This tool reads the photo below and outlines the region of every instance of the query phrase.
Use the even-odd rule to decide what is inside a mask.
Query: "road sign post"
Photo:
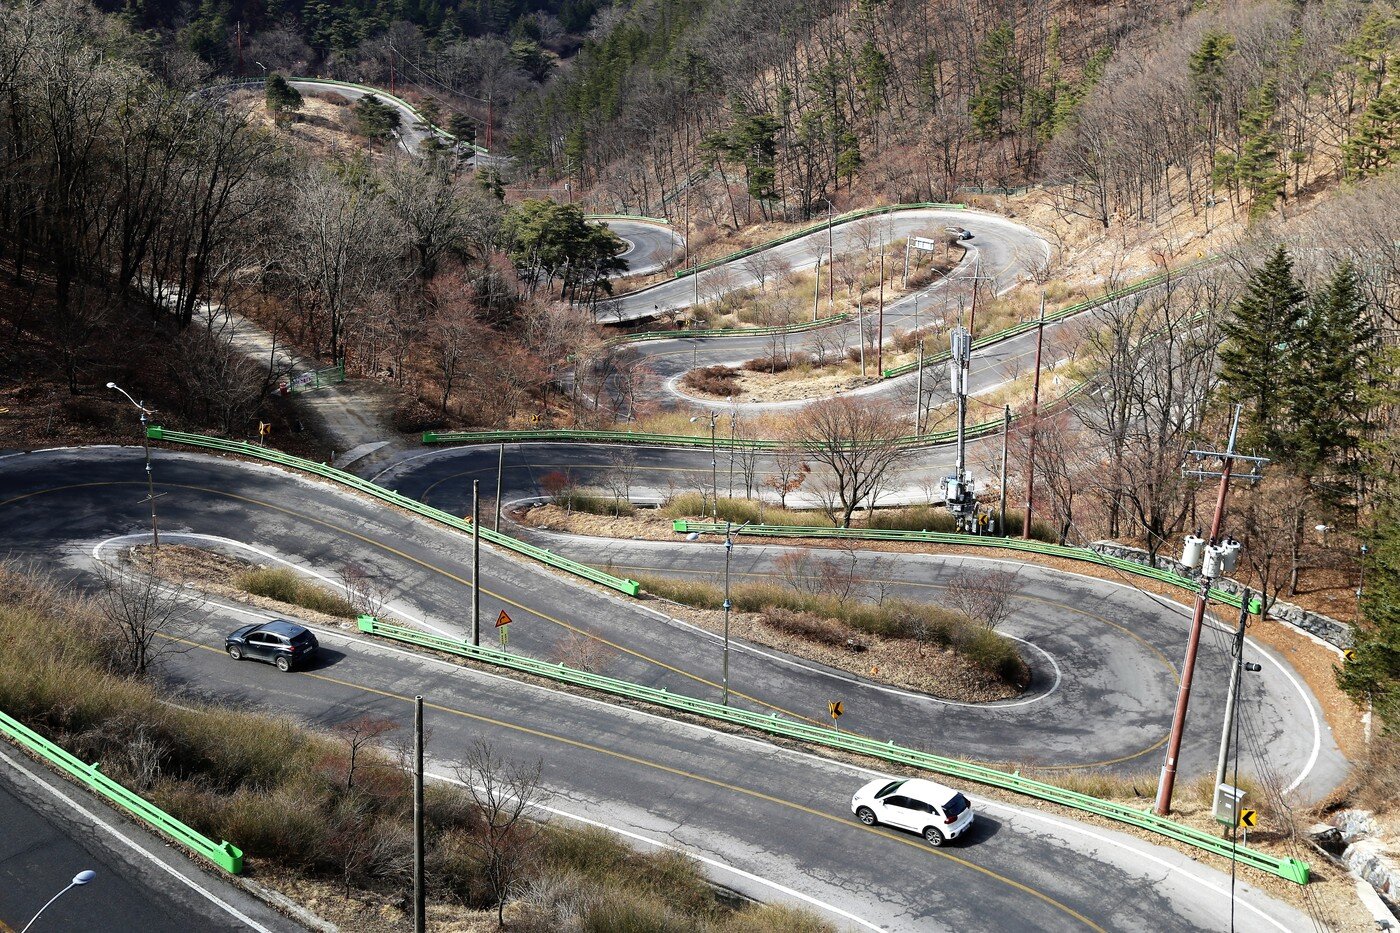
[[[509,633],[509,626],[512,621],[511,617],[502,609],[497,618],[495,625],[498,632],[499,641],[502,648],[508,647]]]
[[[843,701],[838,700],[833,701],[829,701],[828,707],[829,715],[833,723],[833,728],[839,731],[839,718],[843,715],[844,711]]]

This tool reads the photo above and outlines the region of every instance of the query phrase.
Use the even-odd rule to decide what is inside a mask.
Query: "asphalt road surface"
[[[766,898],[804,899],[854,929],[1207,929],[1224,927],[1227,880],[1218,871],[1114,833],[999,805],[979,804],[984,816],[967,844],[935,853],[911,835],[859,826],[846,813],[849,796],[866,774],[830,762],[479,673],[470,673],[345,635],[322,632],[328,650],[316,670],[288,677],[262,665],[232,662],[221,653],[222,635],[247,618],[242,611],[215,607],[189,639],[202,647],[172,658],[166,674],[179,689],[213,701],[283,710],[322,725],[371,711],[402,720],[416,692],[431,699],[435,761],[447,774],[471,738],[490,738],[515,756],[542,760],[555,808],[704,856],[717,876]],[[1057,662],[1027,703],[979,709],[903,694],[776,653],[736,644],[731,677],[737,704],[813,718],[833,693],[845,698],[849,728],[949,753],[1073,766],[1141,754],[1165,734],[1166,710],[1153,711],[1174,677],[1154,642],[1181,639],[1181,620],[1138,593],[1038,571],[1027,577],[1027,606],[1012,630]],[[461,635],[465,628],[470,555],[461,536],[281,471],[194,455],[156,452],[155,471],[165,535],[207,535],[244,556],[332,576],[350,560],[396,581],[392,610],[411,621]],[[511,649],[542,657],[567,657],[583,637],[611,650],[608,674],[713,698],[719,659],[714,638],[628,601],[583,588],[489,550],[483,554],[483,616],[508,608],[514,618]],[[86,574],[95,549],[119,547],[145,524],[139,449],[40,452],[0,460],[0,539],[9,553],[64,574]],[[1245,886],[1242,929],[1295,929],[1300,917]],[[1305,718],[1307,703],[1270,670],[1249,705]],[[1218,705],[1222,671],[1207,662],[1198,681],[1197,712]],[[942,572],[930,561],[888,572],[912,592]],[[1189,770],[1211,757],[1210,729],[1202,727],[1188,753]],[[766,548],[736,547],[740,572],[761,572]],[[670,559],[656,552],[613,550],[616,558],[662,566]],[[717,548],[691,545],[686,566],[712,567]]]
[[[683,245],[683,238],[668,225],[638,220],[607,219],[599,222],[605,225],[624,241],[625,247],[621,255],[627,264],[625,275],[643,275],[659,271],[674,258],[680,255]]]
[[[4,742],[0,742],[0,931],[19,930],[80,871],[90,869],[96,873],[91,883],[69,890],[42,913],[31,932],[102,930],[111,933],[181,933],[194,929],[213,931],[289,931],[302,929],[239,889],[196,866],[149,832],[74,785],[63,782]]]

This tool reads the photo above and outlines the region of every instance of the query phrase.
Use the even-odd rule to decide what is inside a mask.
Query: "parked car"
[[[280,670],[286,672],[314,655],[319,647],[315,635],[303,627],[286,620],[278,619],[267,622],[245,625],[226,636],[226,652],[235,660],[246,658],[272,663]]]
[[[861,822],[868,826],[883,824],[920,833],[930,845],[939,846],[965,833],[972,823],[974,816],[970,802],[962,793],[938,783],[922,779],[882,779],[872,780],[857,791],[851,801],[852,811]]]

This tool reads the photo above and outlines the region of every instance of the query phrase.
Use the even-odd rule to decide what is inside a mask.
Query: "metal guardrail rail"
[[[762,336],[803,332],[849,321],[852,317],[848,312],[820,319],[792,324],[749,328],[691,329],[637,332],[605,340],[605,345],[612,346],[647,341],[688,338],[720,338]]]
[[[1192,591],[1198,587],[1200,581],[1168,571],[1083,548],[1038,541],[988,535],[884,529],[767,525],[747,525],[733,528],[734,534],[763,537],[814,538],[932,543],[959,546],[991,547],[1039,554],[1097,564]],[[679,533],[725,533],[726,527],[723,523],[702,522],[674,519],[673,530]],[[1240,594],[1212,588],[1210,599],[1237,608],[1241,606]],[[1251,610],[1257,613],[1260,606],[1257,596],[1251,603]]]
[[[958,203],[922,202],[916,203],[880,206],[848,212],[821,223],[813,224],[757,245],[734,252],[721,257],[678,270],[674,274],[674,278],[682,278],[781,245],[824,230],[831,226],[835,226],[866,217],[917,209],[965,210],[967,205]]]
[[[147,429],[147,437],[152,440],[189,445],[254,458],[320,476],[431,520],[469,534],[472,530],[472,523],[342,470],[275,450],[237,441],[167,430],[154,424]],[[481,539],[555,568],[635,597],[640,591],[640,585],[635,581],[618,577],[483,526],[479,531]]]
[[[1135,826],[1297,883],[1307,884],[1310,874],[1308,863],[1297,859],[1270,856],[1154,814],[978,764],[962,761],[770,714],[757,713],[571,668],[561,663],[551,663],[379,621],[369,616],[360,616],[357,627],[362,632],[621,697],[724,722],[770,734],[921,769],[1007,790]]]
[[[584,219],[590,221],[607,221],[611,220],[622,221],[632,221],[659,225],[670,226],[672,222],[668,219],[639,215],[609,213],[611,214],[585,214]]]
[[[243,869],[243,851],[226,841],[216,843],[109,777],[101,773],[99,763],[88,764],[8,715],[0,711],[0,732],[64,771],[94,791],[127,811],[154,829],[207,859],[231,874],[240,874]]]

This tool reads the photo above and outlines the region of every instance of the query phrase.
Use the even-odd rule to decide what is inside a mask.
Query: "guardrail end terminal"
[[[359,631],[367,633],[373,633],[375,624],[377,620],[371,615],[366,614],[358,615],[357,622],[357,627]]]
[[[146,437],[151,440],[163,440],[163,427],[159,425],[149,425],[146,430]]]

